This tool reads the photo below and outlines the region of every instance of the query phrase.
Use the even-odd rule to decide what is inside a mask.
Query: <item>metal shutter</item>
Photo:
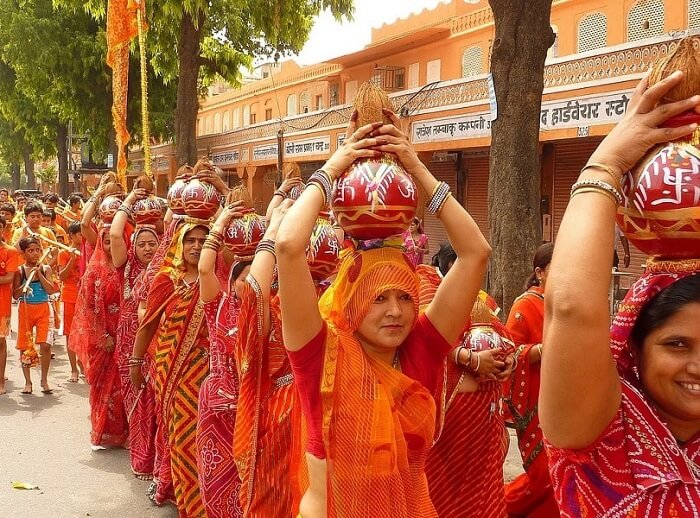
[[[570,189],[577,179],[581,169],[587,162],[590,156],[599,144],[599,139],[564,141],[555,144],[555,154],[553,198],[553,212],[554,234],[556,238],[570,195]],[[629,268],[624,268],[620,265],[620,270],[638,274],[642,274],[642,266],[646,259],[644,254],[630,244],[631,259]],[[622,260],[623,255],[622,246],[618,244],[618,254]]]
[[[447,235],[441,223],[437,217],[426,212],[423,219],[424,231],[428,236],[430,245],[430,257],[425,258],[426,262],[429,262],[432,256],[438,249],[441,243],[448,241]],[[445,181],[449,186],[454,194],[457,190],[457,163],[454,161],[446,161],[444,162],[431,162],[427,164],[428,168],[438,181]],[[431,195],[428,192],[426,196]]]
[[[483,156],[466,157],[465,163],[466,179],[466,208],[488,241],[489,237],[488,206],[489,157],[488,154]]]

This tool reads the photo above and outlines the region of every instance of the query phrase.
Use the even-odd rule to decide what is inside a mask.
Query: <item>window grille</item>
[[[292,94],[288,96],[287,101],[287,114],[288,116],[292,116],[297,115],[297,98],[295,94]]]
[[[300,105],[301,113],[305,113],[309,112],[310,106],[310,97],[308,91],[305,91],[301,94],[300,99]]]
[[[481,47],[475,46],[465,50],[462,59],[462,78],[468,78],[482,73],[482,68],[483,52]]]
[[[663,0],[641,0],[630,9],[627,19],[627,41],[633,41],[662,35],[664,32],[664,27],[665,9]]]
[[[592,13],[584,17],[579,21],[578,28],[578,36],[577,51],[580,53],[589,51],[607,46],[607,18],[605,14],[601,13]]]
[[[387,92],[393,92],[403,90],[405,87],[405,67],[386,66],[375,66],[371,80],[373,82],[378,86]]]
[[[696,28],[700,28],[700,0],[689,0],[688,13],[688,27],[692,29]]]
[[[232,119],[232,127],[235,129],[240,127],[240,108],[236,107],[233,112]]]

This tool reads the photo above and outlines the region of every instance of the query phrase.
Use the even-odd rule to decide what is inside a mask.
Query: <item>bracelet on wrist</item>
[[[275,242],[270,239],[262,239],[258,244],[256,248],[256,254],[260,252],[268,252],[276,258],[275,246]]]

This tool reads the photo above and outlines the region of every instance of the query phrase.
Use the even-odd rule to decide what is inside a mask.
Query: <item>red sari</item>
[[[121,297],[119,326],[117,332],[117,355],[122,387],[122,393],[129,426],[129,438],[131,469],[136,477],[145,480],[153,478],[153,472],[155,453],[155,436],[156,432],[155,395],[152,384],[148,382],[143,389],[136,389],[131,382],[128,361],[132,354],[135,337],[138,327],[138,306],[141,301],[136,295],[134,287],[145,270],[144,265],[136,258],[133,246],[129,250],[126,264],[120,271],[120,293]],[[148,379],[151,368],[150,358],[146,357],[146,362],[141,367],[144,378]],[[133,236],[134,242],[137,237],[140,229]]]
[[[70,345],[84,366],[87,380],[90,385],[89,397],[91,409],[91,443],[95,446],[122,446],[126,441],[128,433],[115,347],[114,351],[107,351],[105,347],[107,335],[116,340],[119,315],[119,273],[104,252],[102,245],[103,234],[109,230],[107,226],[100,231],[97,248],[91,258],[80,284],[71,336]]]
[[[542,340],[544,313],[544,296],[542,287],[533,286],[514,302],[506,325],[517,345],[516,357],[517,365],[505,389],[505,402],[517,434],[519,447],[525,472],[506,486],[506,501],[509,514],[513,516],[524,516],[536,518],[556,518],[560,516],[550,478],[547,456],[544,450],[543,436],[539,425],[538,402],[540,383],[540,361],[532,364],[528,361],[530,353]]]
[[[283,345],[278,296],[272,296],[270,302],[270,335],[262,336],[262,290],[253,277],[249,276],[243,291],[239,320],[246,323],[240,330],[235,344],[234,355],[238,373],[239,387],[239,396],[234,435],[234,454],[242,484],[240,502],[246,516],[263,518],[292,516],[292,503],[290,472],[293,439],[292,434],[292,410],[296,395],[290,363]]]
[[[473,378],[467,370],[458,368],[449,356],[445,363],[440,393],[436,395],[438,406],[438,428],[437,437],[426,462],[426,472],[432,501],[440,518],[493,518],[506,516],[503,482],[503,464],[508,450],[509,438],[502,418],[497,410],[501,392],[501,384],[493,381],[482,381],[475,392],[459,392],[458,388],[466,377]],[[434,268],[420,265],[417,269],[421,280],[420,299],[421,306],[427,305],[432,299],[441,279]]]
[[[226,294],[221,291],[215,300],[205,304],[205,313],[211,339],[210,352],[210,375],[204,380],[199,393],[199,410],[197,428],[197,460],[201,493],[208,518],[237,518],[244,517],[239,498],[241,483],[236,466],[233,453],[234,432],[238,397],[238,383],[233,356],[233,349],[238,328],[238,319],[240,303],[233,292]]]
[[[634,347],[630,342],[630,334],[641,311],[658,293],[680,279],[689,275],[700,275],[700,260],[688,260],[676,262],[647,262],[646,272],[628,292],[611,327],[611,347],[622,385],[621,403],[617,413],[602,434],[588,447],[578,450],[555,448],[547,444],[554,490],[561,509],[561,516],[567,518],[585,518],[593,516],[604,518],[629,517],[700,517],[700,432],[683,444],[675,438],[644,390],[637,371]]]

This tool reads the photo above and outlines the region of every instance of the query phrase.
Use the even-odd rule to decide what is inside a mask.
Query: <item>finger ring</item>
[[[140,387],[141,389],[145,388],[146,385],[145,382],[141,384]]]

